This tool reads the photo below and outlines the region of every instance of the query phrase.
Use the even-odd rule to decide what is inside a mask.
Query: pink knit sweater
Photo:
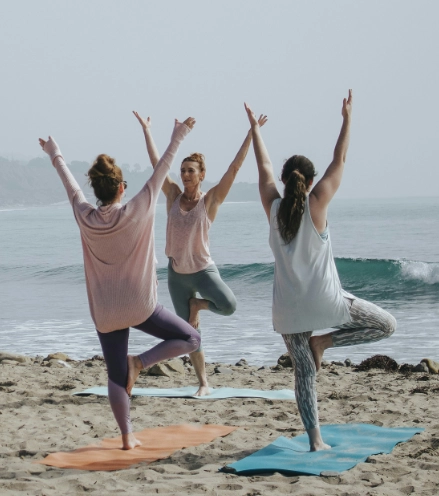
[[[176,123],[169,146],[141,191],[125,205],[117,203],[97,208],[87,202],[83,193],[67,166],[55,141],[51,137],[46,143],[44,149],[49,155],[66,189],[81,234],[87,291],[91,315],[98,331],[104,333],[122,329],[142,323],[154,312],[157,302],[155,256],[154,247],[154,222],[156,203],[160,190],[180,144],[190,130],[185,124]]]

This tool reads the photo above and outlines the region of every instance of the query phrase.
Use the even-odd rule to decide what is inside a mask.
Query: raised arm
[[[152,167],[155,168],[160,159],[160,155],[152,136],[151,129],[152,122],[150,116],[146,119],[142,118],[136,111],[132,111],[142,127],[145,139],[147,150]],[[181,193],[181,191],[177,183],[171,179],[169,175],[167,175],[163,183],[162,190],[167,198],[167,200],[173,202],[177,196]]]
[[[49,156],[52,164],[57,171],[62,181],[67,193],[70,202],[74,210],[84,210],[83,206],[87,210],[94,207],[89,204],[76,180],[67,166],[58,145],[50,135],[47,141],[40,138],[39,141],[41,147]]]
[[[230,190],[237,175],[247,155],[252,139],[252,130],[250,129],[247,134],[245,139],[240,148],[237,154],[218,184],[207,192],[205,200],[205,203],[209,219],[212,221],[215,219],[219,206],[223,203]],[[260,128],[267,122],[267,116],[261,115],[258,121]]]
[[[254,150],[258,167],[259,177],[259,188],[262,204],[268,219],[270,222],[270,213],[272,202],[276,199],[281,197],[277,189],[274,176],[272,164],[260,132],[260,125],[255,115],[251,109],[247,104],[244,104],[251,126]]]
[[[149,202],[155,203],[157,201],[158,195],[168,172],[180,145],[184,138],[191,130],[195,124],[195,118],[189,117],[182,123],[175,119],[175,124],[169,145],[157,164],[151,176],[147,181],[142,190],[130,201],[135,203],[139,202],[143,202],[145,197],[144,192],[149,191]]]
[[[326,219],[327,207],[338,189],[340,185],[344,169],[350,136],[350,131],[352,107],[353,102],[352,95],[352,90],[349,90],[348,98],[344,98],[342,108],[343,123],[341,129],[334,151],[333,159],[323,176],[310,193],[310,208],[313,221],[317,229],[324,228],[326,224]]]

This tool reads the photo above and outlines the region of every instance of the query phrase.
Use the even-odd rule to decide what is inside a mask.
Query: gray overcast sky
[[[184,143],[180,155],[199,150],[207,156],[207,180],[218,180],[235,154],[249,127],[242,103],[247,100],[256,112],[270,116],[263,133],[277,175],[284,159],[295,153],[308,155],[321,173],[330,161],[341,123],[340,107],[349,87],[354,88],[354,109],[351,143],[345,176],[338,197],[410,196],[437,195],[439,141],[437,137],[439,105],[438,27],[439,2],[395,0],[342,1],[242,0],[129,1],[103,0],[17,0],[0,3],[0,61],[1,65],[0,154],[9,158],[40,156],[37,138],[54,135],[67,160],[91,160],[102,151],[116,157],[119,163],[148,165],[141,129],[130,110],[153,116],[153,133],[161,151],[167,144],[175,117],[196,116],[197,126]],[[257,182],[255,159],[251,150],[237,180]]]

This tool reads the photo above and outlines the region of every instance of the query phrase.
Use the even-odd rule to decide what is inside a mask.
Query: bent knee
[[[396,331],[397,325],[397,321],[395,317],[391,316],[392,318],[392,334]]]
[[[232,297],[227,298],[223,298],[214,302],[210,300],[209,306],[209,310],[220,315],[225,316],[230,316],[236,311],[237,303],[236,299],[233,294]]]
[[[234,295],[232,296],[234,297],[229,298],[225,303],[221,310],[221,314],[225,316],[229,316],[233,314],[236,310],[237,306],[237,301]]]
[[[386,337],[390,337],[396,330],[397,326],[397,322],[394,316],[390,314],[389,315],[388,322],[385,329]]]
[[[236,301],[235,304],[225,307],[223,311],[222,310],[222,315],[227,316],[229,316],[233,314],[236,310]]]
[[[196,351],[200,351],[201,349],[201,337],[199,333],[198,332],[194,332],[191,336],[189,340],[189,342],[192,346],[193,348],[191,351],[191,352]]]

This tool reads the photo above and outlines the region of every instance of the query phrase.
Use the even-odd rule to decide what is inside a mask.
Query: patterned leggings
[[[304,426],[308,430],[319,426],[316,387],[316,368],[312,352],[308,344],[313,332],[305,332],[294,334],[282,334],[283,338],[295,369],[295,391],[297,404]],[[396,328],[396,321],[393,316],[373,303],[360,299],[348,300],[352,303],[350,309],[351,321],[340,326],[331,333],[334,347],[338,347],[379,341],[392,335]]]

